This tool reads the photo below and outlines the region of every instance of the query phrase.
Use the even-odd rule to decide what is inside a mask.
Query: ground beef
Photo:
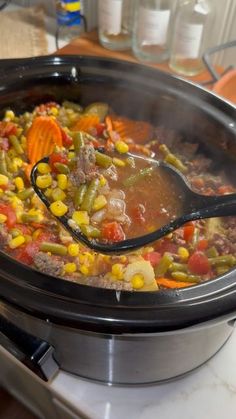
[[[234,242],[232,242],[232,237],[228,236],[224,236],[216,233],[213,236],[210,243],[209,244],[215,247],[220,254],[235,254],[236,252],[236,243]],[[234,236],[235,238],[235,234],[232,229],[231,232]]]
[[[8,234],[6,229],[4,225],[1,225],[0,228],[0,248],[2,248],[7,244],[8,240]]]
[[[85,282],[84,282],[86,285],[103,288],[110,289],[119,290],[123,290],[130,291],[133,289],[132,288],[131,284],[123,281],[111,281],[110,279],[106,279],[102,277],[89,277],[91,278],[86,278]]]
[[[76,186],[80,186],[79,185],[91,180],[95,177],[97,173],[96,166],[96,159],[94,147],[90,145],[85,145],[85,146],[81,148],[76,164],[76,169],[74,170],[70,176],[70,177],[71,182]]]
[[[34,263],[37,269],[38,269],[44,273],[54,276],[58,276],[62,275],[63,265],[63,263],[58,257],[54,256],[50,256],[44,252],[40,252],[35,255],[34,259]]]

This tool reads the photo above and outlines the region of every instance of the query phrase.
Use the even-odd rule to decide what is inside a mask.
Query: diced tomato
[[[9,229],[15,226],[17,220],[16,215],[14,210],[11,206],[11,205],[4,204],[0,204],[0,213],[3,214],[7,217],[6,224]]]
[[[146,260],[150,262],[153,267],[157,265],[159,262],[162,256],[161,255],[159,252],[150,252],[148,253],[147,253],[142,257]]]
[[[31,230],[30,226],[24,224],[20,224],[16,223],[14,226],[15,229],[16,227],[16,229],[21,231],[22,234],[27,235],[31,235],[32,233],[32,228]]]
[[[118,222],[114,221],[112,222],[104,223],[102,227],[102,229],[101,233],[103,238],[109,241],[113,242],[117,242],[121,241],[125,239],[125,234],[121,226]]]
[[[218,189],[218,193],[223,195],[225,194],[229,194],[234,192],[234,188],[230,185],[223,185],[225,186],[220,186]]]
[[[4,121],[0,121],[0,137],[4,137],[9,138],[10,135],[16,135],[17,131],[17,125],[15,123],[11,122]]]
[[[103,135],[103,134],[105,128],[105,124],[101,123],[100,123],[95,126],[96,130],[96,133],[98,137]]]
[[[31,242],[22,247],[20,247],[16,254],[16,259],[25,264],[29,265],[33,263],[33,259],[35,255],[39,250],[39,243],[37,242]]]
[[[53,165],[56,163],[68,164],[68,160],[66,156],[62,153],[52,153],[49,158],[49,163],[53,171],[55,171],[57,174],[57,170],[55,166]]]
[[[73,140],[62,128],[61,130],[62,138],[62,142],[64,147],[68,148],[73,144]]]
[[[197,245],[197,250],[202,251],[206,249],[207,249],[208,245],[208,240],[206,239],[203,239],[199,240],[199,241]]]
[[[190,242],[192,239],[194,234],[194,230],[195,230],[194,224],[188,224],[183,227],[183,237],[186,242]]]
[[[204,275],[208,273],[209,272],[211,268],[210,263],[207,257],[204,253],[200,251],[195,251],[190,257],[188,261],[188,269],[194,274],[200,275]]]
[[[131,212],[131,216],[133,220],[140,223],[144,223],[145,221],[144,212],[145,214],[145,209],[144,205],[140,204],[137,205],[133,207]]]
[[[37,238],[36,242],[40,243],[44,241],[46,241],[55,242],[56,240],[55,234],[53,232],[45,230],[43,230],[39,235]]]

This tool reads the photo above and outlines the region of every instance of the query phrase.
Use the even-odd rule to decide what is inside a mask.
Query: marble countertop
[[[219,352],[205,364],[189,374],[177,380],[154,386],[138,387],[111,387],[86,381],[61,371],[52,383],[53,389],[61,394],[71,403],[78,408],[91,419],[168,419],[172,418],[177,419],[220,419],[224,418],[231,419],[236,419],[236,331],[234,331],[230,338]]]

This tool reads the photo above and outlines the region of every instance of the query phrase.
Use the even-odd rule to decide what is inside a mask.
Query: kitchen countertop
[[[234,331],[228,341],[220,351],[205,364],[189,374],[174,381],[153,386],[139,387],[111,387],[86,381],[67,373],[60,372],[52,384],[53,389],[61,394],[71,403],[76,406],[91,419],[168,419],[172,418],[177,419],[236,419],[236,332]]]

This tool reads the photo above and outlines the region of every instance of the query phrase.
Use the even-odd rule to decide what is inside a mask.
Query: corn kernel
[[[106,178],[102,175],[101,174],[100,181],[100,185],[101,187],[105,186],[107,182]]]
[[[22,167],[23,164],[23,160],[21,158],[17,157],[16,157],[14,158],[13,159],[13,163],[17,168],[17,169],[21,167]]]
[[[180,257],[180,259],[184,261],[188,259],[189,257],[189,253],[187,249],[183,247],[179,247],[178,250],[178,254]]]
[[[1,197],[4,193],[3,189],[0,188],[0,195]]]
[[[120,153],[123,154],[128,152],[129,151],[129,147],[124,141],[118,140],[120,141],[116,141],[115,145],[115,149]]]
[[[72,218],[76,223],[76,224],[80,226],[80,225],[84,224],[85,225],[89,225],[89,216],[87,212],[88,211],[75,211],[72,216]]]
[[[44,163],[42,162],[37,165],[37,169],[40,174],[47,174],[51,172],[51,168],[49,164],[48,163]]]
[[[123,255],[123,256],[120,257],[120,262],[124,264],[125,262],[126,264],[127,258],[127,257]]]
[[[68,153],[68,157],[70,160],[74,158],[75,156],[75,152],[71,151]]]
[[[8,110],[5,112],[5,115],[4,119],[10,121],[14,119],[15,117],[15,115],[13,111],[12,110]]]
[[[84,264],[86,261],[86,255],[82,254],[80,254],[79,257],[80,264]]]
[[[135,274],[132,278],[131,282],[134,289],[141,289],[144,285],[144,280],[143,275],[139,274]]]
[[[47,198],[51,198],[53,190],[52,188],[48,188],[44,193]]]
[[[0,174],[0,186],[4,186],[7,185],[9,180],[8,177],[2,174]]]
[[[114,157],[113,160],[114,165],[118,167],[123,167],[125,166],[125,162],[122,160],[118,158]]]
[[[65,190],[67,188],[68,184],[68,179],[66,175],[64,174],[58,174],[57,177],[58,183],[58,187],[63,190]]]
[[[52,183],[52,178],[50,174],[44,174],[46,175],[37,176],[36,180],[36,184],[40,189],[44,189],[49,187]]]
[[[66,197],[66,193],[65,195],[64,191],[59,188],[56,188],[52,190],[52,194],[51,195],[54,201],[61,200],[59,201],[63,201]]]
[[[12,249],[14,249],[20,246],[25,243],[25,237],[22,235],[18,235],[18,236],[14,238],[9,241],[9,247]]]
[[[124,276],[122,266],[122,265],[117,263],[112,266],[112,275],[116,277],[116,279],[120,279],[119,280],[123,279]]]
[[[75,263],[67,263],[64,265],[64,269],[65,273],[74,273],[77,269],[77,267]]]
[[[39,237],[42,231],[43,230],[39,228],[35,230],[32,235],[32,238],[35,240]]]
[[[107,255],[103,255],[103,258],[104,262],[109,263],[111,259],[111,256]]]
[[[95,211],[97,211],[105,207],[107,203],[107,201],[104,195],[100,195],[96,197],[94,202],[93,209]]]
[[[68,248],[68,254],[71,256],[75,257],[79,255],[79,245],[74,243],[73,243],[69,245]]]
[[[24,182],[22,178],[20,177],[16,177],[14,180],[15,185],[18,191],[22,191],[24,188]]]
[[[88,275],[89,274],[89,270],[87,266],[83,265],[81,266],[80,267],[80,272],[84,275]]]
[[[53,202],[50,206],[50,209],[53,215],[57,216],[58,217],[65,215],[68,210],[68,208],[61,200]]]
[[[14,196],[10,198],[10,203],[11,201],[12,206],[14,209],[18,209],[19,210],[23,208],[23,202],[16,196]]]
[[[94,263],[95,257],[94,255],[88,252],[85,252],[84,254],[86,257],[89,263]]]
[[[7,220],[7,216],[3,214],[0,213],[0,224],[2,224]]]
[[[53,106],[50,110],[50,112],[53,116],[57,116],[59,111],[58,112],[58,108],[54,107]]]

